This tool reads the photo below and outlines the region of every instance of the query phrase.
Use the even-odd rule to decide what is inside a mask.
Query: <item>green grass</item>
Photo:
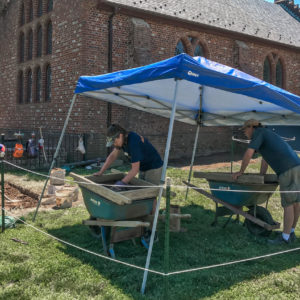
[[[164,278],[158,275],[149,274],[145,296],[141,296],[139,292],[144,272],[105,260],[56,241],[24,225],[18,224],[15,229],[6,230],[4,234],[0,234],[0,299],[163,299],[164,287]],[[226,228],[221,227],[228,218],[222,217],[218,226],[212,227],[215,206],[213,202],[194,191],[190,191],[185,202],[185,190],[181,188],[172,188],[178,194],[172,202],[181,206],[181,213],[191,213],[192,219],[182,221],[182,226],[188,230],[184,233],[170,233],[170,272],[222,263],[257,256],[300,246],[299,241],[291,246],[271,246],[266,243],[266,238],[252,236],[243,225],[230,222]],[[299,299],[300,289],[300,258],[299,251],[244,263],[171,276],[169,280],[169,299]],[[101,242],[91,236],[88,228],[82,224],[82,220],[88,218],[88,214],[84,206],[65,210],[46,212],[40,212],[34,225],[41,230],[81,247],[102,254]],[[115,251],[118,259],[133,264],[144,267],[147,252],[138,242],[136,246],[130,241],[115,244]],[[154,245],[150,268],[163,272],[164,236],[164,224],[160,223],[158,230],[159,241]],[[274,218],[282,223],[282,211],[279,194],[274,194],[269,203],[269,210]],[[182,181],[187,179],[188,171],[172,168],[166,173],[172,180],[172,184],[182,185]],[[193,178],[192,183],[204,185],[206,181]],[[10,240],[16,238],[29,243],[25,245]],[[91,172],[84,170],[74,170],[85,175]],[[32,215],[25,216],[26,221],[31,223]],[[252,171],[257,171],[258,165],[251,165]],[[300,235],[299,225],[295,234]],[[222,171],[229,171],[225,167]]]

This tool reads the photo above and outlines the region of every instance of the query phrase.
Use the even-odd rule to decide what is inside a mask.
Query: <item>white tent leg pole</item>
[[[200,128],[200,124],[198,124],[195,137],[193,151],[191,162],[189,173],[188,179],[188,183],[190,183],[191,175],[192,174],[192,170],[194,163],[195,156],[197,147],[199,132]],[[188,195],[189,187],[187,187],[185,199],[186,200]]]
[[[44,185],[36,210],[33,218],[33,222],[34,222],[40,205],[46,188],[47,184],[49,180],[49,177],[54,166],[60,149],[65,132],[66,128],[68,124],[71,113],[76,99],[76,95],[75,93],[72,99],[70,107],[65,121],[57,147],[49,170],[48,172],[48,176]]]
[[[164,157],[164,161],[162,173],[161,178],[161,185],[159,193],[158,201],[157,201],[155,213],[153,222],[151,236],[150,241],[145,268],[141,290],[141,293],[144,294],[148,273],[152,251],[155,233],[157,225],[157,221],[159,212],[160,204],[163,191],[163,185],[165,181],[166,171],[168,163],[168,160],[171,142],[174,122],[175,118],[175,114],[176,110],[177,100],[178,80],[176,80],[176,84],[175,88],[174,97],[171,115],[169,125],[168,134],[165,152]]]

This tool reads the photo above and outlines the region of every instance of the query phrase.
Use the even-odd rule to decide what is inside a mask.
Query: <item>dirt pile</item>
[[[21,209],[25,208],[36,207],[38,200],[37,198],[33,197],[30,195],[26,194],[19,189],[15,186],[14,186],[9,183],[5,183],[4,187],[5,189],[4,193],[5,197],[5,208],[10,210],[13,209]]]

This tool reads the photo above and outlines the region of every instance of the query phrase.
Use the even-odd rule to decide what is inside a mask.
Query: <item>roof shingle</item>
[[[300,47],[300,23],[285,11],[281,6],[261,0],[168,0],[107,0],[108,3],[117,4],[122,6],[136,8],[147,12],[174,17],[199,24],[203,24],[261,38],[293,46]]]

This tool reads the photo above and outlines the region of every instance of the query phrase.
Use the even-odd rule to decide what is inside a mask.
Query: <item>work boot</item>
[[[291,235],[288,240],[285,240],[282,236],[282,234],[279,234],[276,238],[272,240],[268,240],[269,245],[270,244],[277,245],[283,245],[290,244],[291,242]]]
[[[295,236],[295,232],[291,232],[293,233],[290,233],[290,238],[289,239],[291,243],[295,242],[297,239],[296,234]],[[279,236],[279,235],[282,236],[282,231],[273,231]]]
[[[289,238],[291,242],[295,242],[297,238],[295,234],[295,232],[293,232],[290,234],[290,238]]]

